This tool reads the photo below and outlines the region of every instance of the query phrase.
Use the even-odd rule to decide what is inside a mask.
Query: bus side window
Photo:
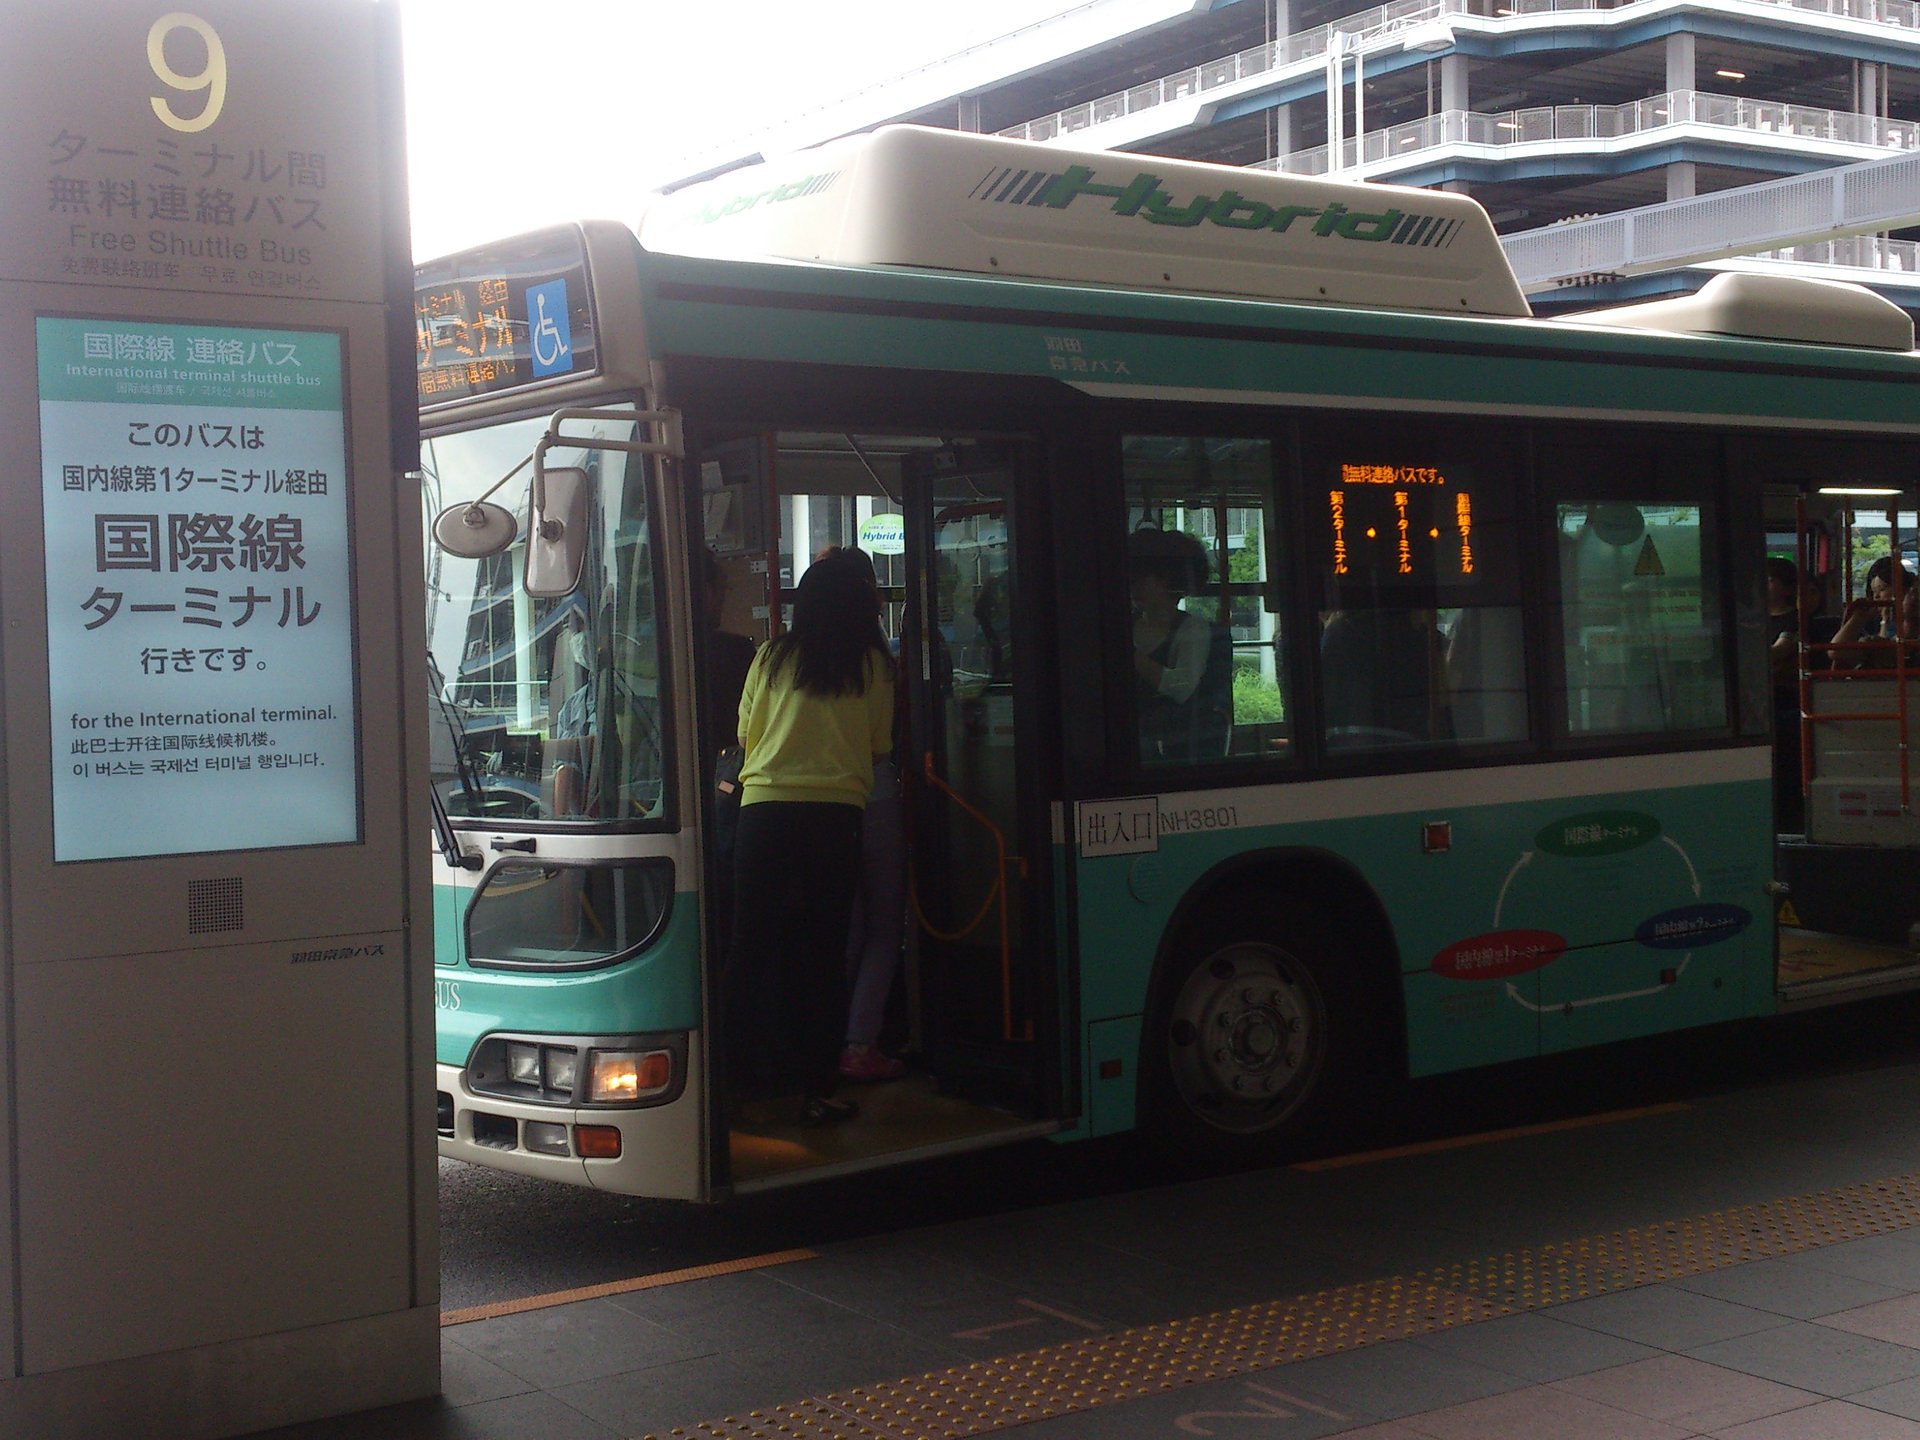
[[[1728,724],[1721,588],[1712,555],[1701,537],[1715,533],[1713,517],[1703,504],[1649,497],[1623,500],[1562,499],[1555,507],[1564,675],[1562,722],[1569,736],[1713,730]]]
[[[1326,749],[1342,759],[1380,750],[1471,746],[1524,741],[1530,733],[1519,558],[1518,465],[1512,434],[1489,427],[1373,419],[1363,422],[1326,420],[1312,425],[1305,451],[1309,493],[1321,527],[1312,539],[1318,597],[1320,697]]]
[[[1292,752],[1281,617],[1274,604],[1285,593],[1275,524],[1273,443],[1263,438],[1134,435],[1122,437],[1127,539],[1128,650],[1125,656],[1140,763],[1151,766],[1285,759]]]
[[[1448,622],[1445,665],[1455,737],[1462,741],[1523,739],[1528,733],[1526,684],[1521,614],[1519,606],[1477,606],[1457,609]]]
[[[1320,645],[1324,714],[1330,750],[1386,744],[1439,743],[1453,739],[1454,725],[1444,665],[1447,642],[1434,611],[1425,608],[1368,606],[1336,609],[1324,613]]]

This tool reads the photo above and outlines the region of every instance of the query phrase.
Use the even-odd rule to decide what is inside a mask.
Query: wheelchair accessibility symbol
[[[570,323],[565,280],[559,279],[528,288],[526,293],[528,312],[528,331],[533,373],[536,378],[573,370]]]

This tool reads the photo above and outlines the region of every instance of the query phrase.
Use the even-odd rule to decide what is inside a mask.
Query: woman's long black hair
[[[820,696],[862,695],[867,687],[867,654],[874,651],[883,667],[889,657],[884,633],[879,623],[877,591],[871,561],[859,550],[835,548],[814,562],[803,575],[795,594],[793,627],[770,642],[765,671],[771,679],[790,661],[795,664],[795,684],[800,690]]]

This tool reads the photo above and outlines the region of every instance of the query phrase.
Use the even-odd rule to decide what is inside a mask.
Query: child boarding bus
[[[608,222],[553,228],[428,263],[417,272],[428,620],[436,733],[439,1128],[445,1156],[625,1193],[699,1200],[1039,1135],[1068,1140],[1142,1129],[1206,1162],[1253,1162],[1322,1141],[1392,1080],[1777,1013],[1804,979],[1822,999],[1920,981],[1904,945],[1878,952],[1783,966],[1772,793],[1774,687],[1761,574],[1770,513],[1830,486],[1908,486],[1920,465],[1920,366],[1905,313],[1858,287],[1725,275],[1696,297],[1556,323],[1533,320],[1483,211],[1463,197],[894,126],[662,198],[635,232]],[[907,910],[885,1041],[911,1068],[860,1093],[860,1116],[828,1131],[799,1128],[790,1098],[723,1103],[729,1060],[719,1021],[727,881],[713,854],[714,755],[735,730],[723,670],[776,630],[807,565],[836,543],[871,555],[899,659]]]

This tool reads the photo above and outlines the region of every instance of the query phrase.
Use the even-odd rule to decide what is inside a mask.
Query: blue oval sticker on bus
[[[1570,816],[1553,822],[1536,833],[1535,842],[1540,850],[1551,855],[1585,858],[1620,853],[1651,842],[1660,835],[1660,822],[1651,815],[1626,811],[1597,811]]]
[[[1702,903],[1680,907],[1660,913],[1642,922],[1635,932],[1635,939],[1645,947],[1663,950],[1684,950],[1717,943],[1731,938],[1745,929],[1752,919],[1751,913],[1740,907],[1728,904]]]
[[[1567,947],[1567,940],[1557,933],[1539,930],[1505,930],[1474,936],[1455,942],[1436,954],[1431,962],[1432,972],[1446,978],[1465,980],[1491,980],[1507,978],[1544,967],[1559,957]]]

